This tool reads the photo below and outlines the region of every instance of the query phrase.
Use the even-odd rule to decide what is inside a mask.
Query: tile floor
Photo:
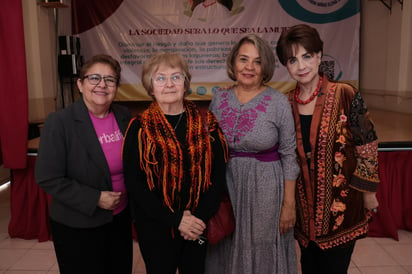
[[[52,242],[42,242],[40,243],[36,240],[11,239],[8,234],[7,229],[10,216],[9,195],[9,190],[7,187],[4,191],[0,192],[0,274],[55,274],[59,273]],[[356,244],[348,274],[399,274],[412,273],[412,232],[402,231],[399,231],[399,241],[388,238],[368,238],[360,240]],[[370,110],[373,121],[374,120],[380,141],[412,141],[412,124],[410,123],[412,115],[391,113],[374,109]],[[145,273],[144,263],[141,257],[137,243],[134,243],[134,264],[133,268],[134,274],[141,274]]]

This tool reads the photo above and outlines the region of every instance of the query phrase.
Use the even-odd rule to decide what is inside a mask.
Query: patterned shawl
[[[141,127],[138,133],[138,139],[140,156],[140,166],[147,176],[147,182],[150,190],[157,188],[162,192],[164,199],[164,203],[169,209],[173,211],[173,205],[181,190],[181,185],[184,178],[183,155],[181,146],[175,134],[175,132],[157,103],[153,102],[146,111],[144,111],[141,117]],[[222,145],[227,148],[224,136],[219,127],[215,116],[209,111],[207,112],[205,125],[204,118],[194,103],[188,100],[184,100],[184,106],[187,117],[187,122],[186,141],[188,146],[188,150],[190,170],[190,199],[184,209],[194,209],[198,205],[199,199],[201,193],[207,191],[211,183],[210,179],[212,162],[212,149],[210,132],[218,130]],[[162,158],[157,160],[156,156]]]

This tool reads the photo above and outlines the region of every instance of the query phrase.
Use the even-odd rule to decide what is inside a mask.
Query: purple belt
[[[275,146],[269,149],[255,153],[251,152],[230,151],[230,156],[231,158],[238,157],[245,157],[254,158],[260,161],[267,162],[277,161],[281,159],[280,158],[278,151],[279,144],[276,144]]]

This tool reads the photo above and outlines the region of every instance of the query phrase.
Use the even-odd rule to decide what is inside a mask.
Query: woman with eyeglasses
[[[160,53],[154,55],[144,63],[142,71],[142,83],[148,94],[154,101],[140,116],[132,120],[125,136],[123,156],[126,186],[135,224],[139,246],[148,274],[175,274],[177,270],[182,274],[204,273],[204,264],[207,244],[204,239],[207,220],[217,211],[225,183],[225,171],[227,151],[225,139],[213,114],[208,111],[203,115],[193,102],[185,99],[189,92],[191,76],[187,63],[181,55],[173,53]]]
[[[50,211],[50,225],[60,273],[111,273],[132,273],[133,242],[132,237],[132,225],[124,181],[121,152],[123,137],[131,117],[128,109],[113,103],[120,80],[121,67],[118,61],[107,55],[96,55],[84,64],[80,70],[77,86],[81,95],[80,99],[65,109],[51,114],[47,117],[41,134],[35,174],[38,185],[51,196]]]

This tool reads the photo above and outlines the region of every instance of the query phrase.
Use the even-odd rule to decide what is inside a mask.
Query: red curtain
[[[35,156],[27,157],[27,168],[23,169],[18,169],[12,170],[12,184],[10,196],[10,206],[11,216],[8,228],[9,235],[13,238],[16,237],[24,239],[37,239],[41,242],[51,240],[51,230],[49,226],[49,222],[48,213],[50,196],[41,189],[36,183],[34,177],[34,173],[36,158]]]
[[[391,237],[398,240],[398,229],[400,229],[412,231],[412,151],[391,151],[387,152],[379,152],[379,173],[381,182],[377,191],[377,197],[379,204],[378,213],[375,214],[369,229],[369,236],[378,237]]]
[[[20,169],[26,167],[26,162],[28,131],[28,97],[26,67],[22,5],[22,0],[2,0],[0,11],[0,52],[1,54],[0,67],[0,142],[2,158],[5,168]]]
[[[72,5],[72,28],[74,34],[78,34],[83,32],[98,25],[106,20],[121,4],[124,0],[72,0],[71,7]]]

